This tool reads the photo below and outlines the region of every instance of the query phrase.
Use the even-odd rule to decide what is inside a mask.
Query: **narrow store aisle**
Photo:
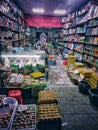
[[[61,60],[57,60],[56,63],[57,61],[56,66],[50,66],[49,82],[49,83],[51,87],[53,86],[57,86],[55,87],[59,86],[57,87],[62,86],[65,87],[63,86],[68,87],[66,86],[71,87],[75,87],[75,85],[71,82],[69,77],[67,75],[67,68],[62,65],[62,61]]]
[[[67,75],[67,68],[66,68],[62,65],[62,61],[61,60],[57,60],[57,65],[55,66],[50,66],[50,70],[49,79],[48,87],[52,88],[52,89],[56,90],[58,98],[58,101],[63,120],[62,123],[62,130],[94,130],[98,130],[98,109],[92,105],[91,104],[87,95],[85,95],[81,94],[78,90],[78,86],[77,86],[72,83]],[[63,78],[63,80],[58,79],[60,78]]]

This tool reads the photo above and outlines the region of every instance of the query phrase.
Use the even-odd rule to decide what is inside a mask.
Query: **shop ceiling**
[[[78,9],[84,5],[91,0],[14,0],[21,9],[23,10],[24,14],[37,14],[39,13],[34,13],[32,10],[32,8],[44,8],[45,12],[44,11],[43,15],[50,15],[54,16],[57,14],[54,14],[54,10],[60,9],[65,10],[68,12],[66,13],[72,12]],[[98,0],[94,0],[97,1],[98,1]],[[58,15],[61,16],[63,15]]]

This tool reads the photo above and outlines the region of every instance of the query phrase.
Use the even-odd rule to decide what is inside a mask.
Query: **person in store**
[[[37,50],[40,50],[41,45],[39,40],[36,44]]]

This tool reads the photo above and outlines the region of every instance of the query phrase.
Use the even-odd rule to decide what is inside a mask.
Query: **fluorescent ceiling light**
[[[66,10],[55,10],[54,13],[57,14],[65,14],[66,12]]]
[[[44,13],[44,9],[40,8],[33,8],[32,11],[36,13]]]

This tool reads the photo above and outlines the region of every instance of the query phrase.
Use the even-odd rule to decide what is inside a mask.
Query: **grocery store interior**
[[[98,130],[98,0],[31,0],[0,0],[0,130]]]

